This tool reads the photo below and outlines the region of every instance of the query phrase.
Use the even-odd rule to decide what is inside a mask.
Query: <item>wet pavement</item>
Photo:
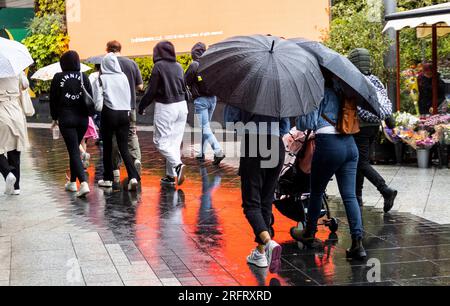
[[[22,193],[20,197],[0,196],[0,285],[165,285],[170,286],[227,285],[299,285],[304,286],[331,285],[450,285],[450,225],[439,224],[405,212],[396,212],[385,215],[377,206],[364,208],[363,215],[365,230],[365,245],[368,251],[368,259],[363,262],[350,262],[345,259],[345,249],[350,243],[347,222],[343,206],[333,198],[331,202],[332,215],[338,218],[340,228],[335,238],[326,228],[320,228],[319,237],[325,242],[315,250],[305,250],[290,238],[289,230],[295,223],[275,211],[275,238],[283,247],[282,270],[277,274],[271,274],[264,270],[250,267],[246,263],[245,258],[254,246],[252,232],[242,213],[240,198],[240,184],[235,163],[217,168],[208,163],[201,167],[194,159],[185,159],[188,167],[188,181],[179,189],[162,188],[159,184],[165,163],[152,144],[152,134],[148,132],[139,133],[143,157],[142,189],[137,195],[121,190],[116,191],[99,189],[94,185],[101,175],[100,148],[92,145],[89,149],[93,157],[88,173],[92,193],[85,199],[77,199],[63,190],[68,166],[68,158],[62,141],[53,141],[49,129],[30,129],[31,150],[24,154]]]

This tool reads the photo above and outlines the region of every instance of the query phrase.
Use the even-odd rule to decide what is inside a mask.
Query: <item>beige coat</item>
[[[28,137],[27,132],[26,119],[21,106],[20,97],[20,91],[28,88],[29,86],[28,81],[23,73],[19,76],[12,78],[0,78],[0,154],[4,154],[12,150],[23,151],[28,145]]]

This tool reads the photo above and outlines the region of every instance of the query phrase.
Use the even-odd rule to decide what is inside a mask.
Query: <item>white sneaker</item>
[[[5,189],[4,193],[7,195],[13,195],[14,191],[14,186],[16,182],[16,178],[13,173],[9,173],[5,180]]]
[[[255,266],[261,268],[266,268],[268,267],[268,263],[267,258],[265,254],[262,254],[256,249],[255,248],[247,258],[247,263]]]
[[[113,184],[113,182],[111,181],[100,180],[99,182],[98,180],[98,186],[102,188],[112,188]]]
[[[136,159],[134,163],[136,169],[139,175],[141,175],[142,168],[142,164],[140,160]]]
[[[278,273],[281,267],[281,257],[282,249],[280,245],[276,242],[272,240],[265,246],[265,252],[268,264],[269,264],[269,272],[272,273]]]
[[[80,197],[85,197],[86,195],[90,193],[90,191],[89,186],[87,182],[84,182],[80,184],[80,189],[78,193],[77,192],[77,197],[82,198]]]
[[[77,192],[78,190],[76,182],[67,182],[65,185],[65,190],[69,192]]]
[[[138,182],[137,179],[131,179],[129,182],[128,187],[128,191],[136,191],[138,186]]]
[[[15,190],[14,189],[13,195],[18,196],[21,194],[21,190],[19,189]]]

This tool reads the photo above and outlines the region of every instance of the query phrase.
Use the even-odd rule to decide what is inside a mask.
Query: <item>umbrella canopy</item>
[[[7,29],[3,28],[4,29],[0,29],[0,37],[7,39],[13,40],[13,36],[11,34]]]
[[[52,80],[55,75],[56,74],[62,72],[62,70],[59,62],[52,64],[44,67],[35,72],[31,77],[31,79],[46,81]],[[86,65],[82,64],[81,65],[81,72],[85,72],[91,70],[92,68]]]
[[[85,62],[91,64],[99,65],[101,64],[104,57],[104,55],[98,55],[100,56],[95,56],[91,57],[84,61]]]
[[[0,78],[5,78],[14,77],[31,65],[33,64],[33,60],[27,48],[22,44],[18,42],[2,38],[0,38]]]
[[[286,117],[293,117],[309,113],[318,108],[323,97],[324,91],[324,80],[316,58],[290,41],[274,36],[255,35],[233,37],[212,46],[200,59],[199,74],[210,92],[219,97],[221,101],[254,114],[270,116],[279,118]]]
[[[376,89],[350,60],[346,57],[340,54],[318,42],[306,40],[301,38],[291,39],[292,41],[315,56],[321,66],[329,71],[339,78],[352,89],[359,99],[357,99],[358,104],[365,109],[370,111],[375,114],[380,114],[378,99]]]

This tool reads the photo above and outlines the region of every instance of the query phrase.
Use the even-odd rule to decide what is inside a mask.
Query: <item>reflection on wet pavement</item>
[[[46,182],[47,190],[71,223],[89,232],[97,232],[105,245],[118,244],[131,263],[147,262],[159,279],[176,279],[183,285],[329,285],[346,284],[369,285],[368,273],[372,267],[371,262],[348,262],[345,258],[345,248],[350,245],[347,222],[343,207],[334,201],[330,204],[333,215],[341,222],[338,237],[334,237],[323,227],[319,233],[319,238],[326,242],[321,248],[314,250],[302,250],[290,237],[289,230],[295,223],[275,212],[276,240],[283,245],[283,258],[282,269],[278,275],[272,275],[267,271],[247,266],[245,259],[253,245],[252,232],[242,213],[240,197],[240,182],[234,167],[223,165],[220,169],[208,163],[201,165],[194,160],[185,160],[188,166],[188,179],[182,188],[161,188],[159,181],[164,172],[164,162],[153,146],[151,133],[145,131],[139,135],[142,148],[143,162],[142,189],[138,194],[128,193],[123,188],[104,190],[95,187],[95,183],[101,176],[100,148],[92,145],[89,149],[93,159],[88,170],[91,193],[85,201],[63,191],[68,164],[68,158],[62,142],[51,140],[50,130],[34,129],[30,131],[32,163],[40,179]],[[450,284],[450,226],[437,225],[409,214],[398,214],[384,215],[380,210],[364,209],[363,214],[366,233],[364,242],[368,252],[368,260],[375,258],[381,263],[380,285],[435,284]]]

